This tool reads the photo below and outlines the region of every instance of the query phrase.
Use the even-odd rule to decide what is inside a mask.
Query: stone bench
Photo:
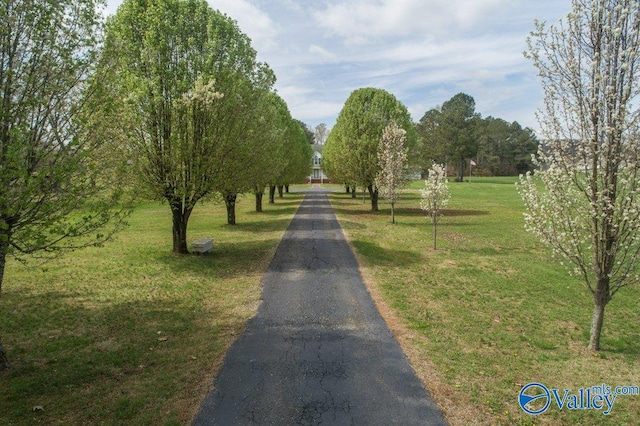
[[[212,252],[214,240],[211,238],[201,238],[191,243],[191,249],[193,253],[203,254]]]

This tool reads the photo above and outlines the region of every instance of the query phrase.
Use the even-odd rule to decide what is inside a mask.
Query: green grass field
[[[10,371],[0,376],[0,424],[188,424],[208,391],[227,347],[242,331],[259,304],[261,290],[260,281],[282,236],[302,198],[302,194],[287,194],[284,199],[276,199],[276,206],[265,204],[265,213],[253,213],[253,197],[242,198],[238,206],[238,226],[227,226],[224,206],[209,203],[197,205],[189,224],[189,242],[206,235],[215,238],[214,254],[203,256],[176,256],[171,253],[171,216],[167,205],[146,203],[136,210],[130,219],[130,226],[102,248],[81,250],[44,264],[33,262],[23,265],[14,261],[8,263],[0,306],[0,334],[9,353]]]
[[[565,270],[535,238],[524,231],[521,200],[514,186],[515,178],[473,178],[471,183],[450,183],[451,201],[438,225],[438,250],[433,251],[431,222],[419,208],[421,182],[411,183],[397,209],[397,224],[391,225],[389,205],[381,201],[379,213],[371,214],[369,202],[340,193],[332,195],[332,202],[342,225],[357,253],[370,289],[413,364],[453,424],[640,424],[640,396],[619,396],[609,417],[592,410],[572,411],[551,406],[546,413],[535,417],[525,414],[517,404],[518,393],[525,384],[536,381],[552,388],[576,390],[604,383],[611,386],[640,385],[640,330],[638,304],[640,288],[624,288],[607,307],[601,351],[595,355],[585,350],[588,341],[592,309],[590,294],[583,283],[568,277]]]
[[[260,214],[253,213],[252,197],[240,199],[237,227],[226,226],[223,206],[208,203],[197,206],[189,225],[189,241],[208,235],[216,239],[212,256],[172,256],[169,207],[147,202],[132,215],[130,227],[103,248],[82,250],[48,263],[8,264],[0,307],[0,334],[10,354],[11,369],[0,377],[0,424],[188,424],[211,384],[226,349],[239,334],[260,303],[260,280],[284,231],[303,196],[290,193]],[[576,389],[605,383],[611,386],[640,384],[640,331],[638,307],[640,288],[624,288],[608,306],[601,352],[596,356],[586,351],[592,307],[585,285],[568,277],[548,251],[523,229],[522,205],[511,178],[474,178],[472,183],[451,184],[452,200],[439,225],[438,251],[432,250],[432,225],[419,209],[419,182],[411,184],[398,208],[397,225],[391,225],[388,205],[382,201],[380,213],[371,214],[368,201],[338,193],[330,197],[363,267],[363,273],[375,298],[416,369],[453,424],[640,424],[640,397],[619,396],[608,418],[599,412],[550,409],[536,418],[524,414],[517,405],[517,395],[524,384],[537,380],[551,388]]]

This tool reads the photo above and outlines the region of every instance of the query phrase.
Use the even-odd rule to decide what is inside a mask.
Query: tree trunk
[[[395,217],[394,204],[396,203],[392,202],[391,205],[391,210],[392,224],[395,224]]]
[[[589,350],[596,351],[600,350],[600,340],[601,332],[603,324],[604,317],[605,305],[600,305],[596,304],[594,307],[592,321],[590,336],[590,341],[588,347]]]
[[[456,181],[459,182],[463,182],[464,180],[464,168],[465,162],[464,158],[460,157],[458,167]]]
[[[8,250],[8,235],[2,235],[2,237],[7,239],[7,241],[0,242],[0,296],[2,291],[2,286],[6,261],[6,257]],[[8,360],[6,352],[0,337],[0,372],[6,370],[8,367]]]
[[[173,233],[173,252],[179,254],[187,254],[189,253],[187,245],[187,225],[192,209],[182,208],[182,202],[171,206],[172,211]]]
[[[278,194],[279,198],[283,198],[283,185],[278,185],[277,190],[278,188]]]
[[[224,198],[227,211],[227,225],[236,225],[236,218],[235,209],[237,197],[237,193],[225,193]]]
[[[0,372],[4,371],[5,370],[9,367],[7,355],[2,342],[2,340],[0,337]]]
[[[437,250],[437,219],[434,218],[433,223],[433,249],[436,250]]]
[[[371,201],[371,211],[375,212],[379,211],[378,204],[378,189],[373,186],[374,185],[370,185],[366,188],[368,189]]]
[[[262,212],[263,210],[262,206],[263,192],[255,192],[255,211],[258,212]]]
[[[594,306],[590,336],[590,341],[587,349],[594,351],[598,351],[600,348],[600,338],[603,325],[605,308],[606,305],[610,299],[609,290],[609,284],[608,279],[599,279],[596,285],[596,289],[594,293]]]
[[[2,288],[7,254],[9,245],[8,242],[9,236],[5,234],[0,234],[0,239],[7,239],[0,242],[0,296],[2,293]]]
[[[289,186],[290,185],[285,185],[285,191],[288,195],[290,193]]]
[[[354,187],[351,187],[351,193],[352,199],[358,198],[357,197],[357,193],[355,185]]]
[[[275,198],[276,186],[272,185],[271,185],[269,189],[269,204],[274,204],[275,202]]]
[[[352,191],[349,190],[351,189],[349,185],[345,185],[345,189],[347,194],[348,194]]]

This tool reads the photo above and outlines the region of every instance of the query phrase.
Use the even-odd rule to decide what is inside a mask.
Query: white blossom
[[[434,232],[434,249],[436,248],[437,226],[438,219],[441,215],[443,210],[447,205],[450,198],[450,193],[448,187],[448,183],[445,166],[434,163],[429,170],[427,179],[424,182],[426,187],[421,191],[422,197],[420,206],[432,220]]]
[[[538,69],[545,95],[544,109],[537,114],[545,139],[534,161],[537,168],[535,177],[529,174],[520,177],[518,188],[527,210],[524,215],[526,229],[535,234],[564,260],[571,264],[570,273],[581,276],[593,295],[595,307],[590,348],[597,351],[604,307],[621,287],[639,282],[636,273],[640,264],[640,114],[638,107],[640,81],[638,55],[640,51],[640,6],[637,0],[573,0],[573,11],[565,21],[548,29],[539,24],[529,40],[529,51],[526,55]]]
[[[185,105],[188,106],[195,102],[199,102],[205,105],[212,105],[217,100],[222,98],[223,94],[214,90],[215,81],[211,80],[205,84],[201,78],[198,78],[195,83],[194,88],[182,96],[182,100]]]
[[[395,204],[400,198],[400,190],[405,186],[405,180],[403,177],[407,164],[406,131],[393,121],[392,123],[386,126],[383,132],[382,139],[378,151],[378,171],[375,182],[381,196],[386,199],[391,203],[392,215],[392,222],[395,223],[395,212],[394,208]]]

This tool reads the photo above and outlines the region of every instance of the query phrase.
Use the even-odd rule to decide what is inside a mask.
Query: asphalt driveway
[[[263,301],[256,316],[250,321],[245,332],[230,348],[211,392],[204,402],[193,424],[238,425],[438,425],[446,423],[379,314],[362,280],[356,260],[348,245],[325,192],[316,190],[308,192],[290,225],[263,280]]]

